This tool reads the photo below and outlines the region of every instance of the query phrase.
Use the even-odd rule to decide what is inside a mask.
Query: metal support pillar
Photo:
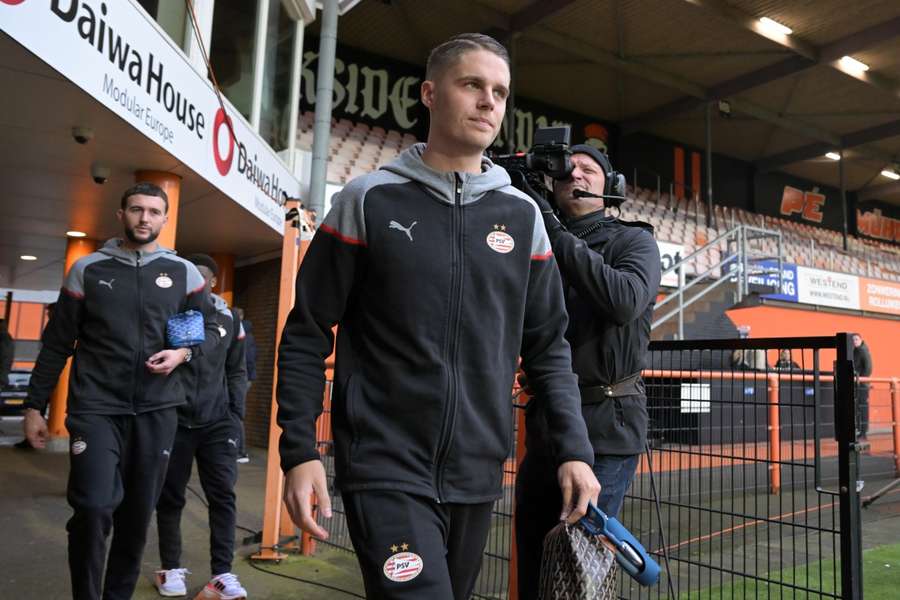
[[[842,222],[843,248],[844,252],[848,250],[848,223],[847,204],[844,159],[844,151],[842,147],[839,151],[840,156],[839,165],[840,192],[841,198]]]
[[[706,226],[710,227],[714,226],[713,215],[713,189],[712,146],[712,122],[711,124],[712,117],[711,113],[712,107],[712,102],[708,102],[706,106],[705,122],[706,148],[705,147],[706,155],[707,211]]]
[[[315,118],[310,181],[310,194],[306,206],[320,215],[324,215],[324,203],[331,122],[338,19],[338,0],[323,0],[316,87]]]

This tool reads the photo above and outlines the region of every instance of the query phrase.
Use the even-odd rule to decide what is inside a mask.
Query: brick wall
[[[267,447],[276,344],[275,337],[279,292],[280,258],[235,269],[234,304],[244,309],[246,319],[251,322],[258,349],[256,368],[256,378],[248,394],[245,427],[248,445],[258,447]]]

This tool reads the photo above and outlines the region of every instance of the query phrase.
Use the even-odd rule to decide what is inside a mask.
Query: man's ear
[[[421,85],[421,92],[422,102],[428,109],[432,108],[434,99],[434,92],[435,86],[433,81],[429,80],[425,80]]]

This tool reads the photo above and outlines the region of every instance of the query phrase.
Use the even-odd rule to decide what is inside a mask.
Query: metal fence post
[[[508,600],[518,600],[518,574],[517,544],[515,532],[515,506],[513,503],[513,513],[510,544],[510,558],[508,572]],[[526,432],[525,413],[525,409],[515,411],[517,425],[516,438],[516,472],[518,473],[522,460],[525,455],[525,436]],[[523,391],[520,395],[519,404],[526,405],[529,400],[529,396]]]
[[[743,239],[744,231],[742,226],[737,231],[736,248],[737,246],[737,255],[735,260],[736,264],[737,284],[737,302],[741,302],[743,299],[743,267],[744,269],[743,260]]]
[[[900,478],[900,380],[892,377],[891,382],[892,420],[893,446],[895,466],[895,475]]]
[[[780,433],[779,378],[777,374],[767,374],[767,381],[768,414],[769,426],[770,493],[777,496],[781,489],[780,449],[781,451]]]
[[[685,277],[684,264],[678,266],[677,270],[678,272],[678,284],[679,288],[678,295],[678,340],[684,340],[684,299]]]
[[[860,600],[862,596],[862,577],[861,508],[858,485],[859,475],[859,457],[857,441],[857,419],[856,394],[852,356],[852,340],[849,334],[839,332],[836,336],[837,356],[834,369],[835,391],[836,432],[838,440],[841,554],[840,558],[842,598],[846,600]]]

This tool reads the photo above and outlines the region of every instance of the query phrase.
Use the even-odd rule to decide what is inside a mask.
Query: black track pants
[[[213,576],[231,572],[234,549],[236,512],[236,496],[234,490],[237,477],[237,459],[240,423],[236,418],[227,415],[219,421],[205,427],[193,429],[178,427],[167,476],[157,507],[157,520],[161,565],[164,570],[184,567],[181,563],[182,544],[180,527],[182,512],[186,502],[186,490],[191,474],[193,462],[196,457],[200,483],[209,506],[208,511],[210,538],[211,572]]]
[[[373,490],[343,494],[349,532],[363,573],[366,595],[369,600],[469,600],[482,564],[484,546],[490,529],[492,502],[477,504],[439,504],[430,499],[401,492]]]
[[[68,502],[75,512],[67,524],[69,562],[74,600],[127,600],[131,598],[139,575],[147,528],[161,490],[177,425],[176,408],[171,408],[138,415],[69,415],[65,422],[70,435],[70,470],[67,493]],[[106,543],[111,529],[113,533],[108,562]],[[107,573],[103,581],[104,562]]]

